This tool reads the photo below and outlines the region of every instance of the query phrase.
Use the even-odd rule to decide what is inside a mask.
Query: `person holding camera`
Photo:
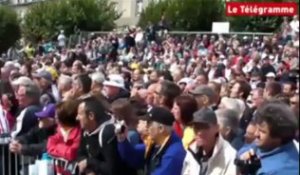
[[[79,171],[82,175],[91,175],[89,174],[98,175],[135,175],[137,171],[131,168],[122,160],[118,151],[117,142],[115,132],[114,119],[108,113],[103,104],[97,97],[92,96],[84,99],[83,100],[78,107],[78,111],[77,118],[83,131],[81,138],[80,146],[78,151],[77,164]]]
[[[144,167],[144,175],[180,175],[184,159],[186,152],[184,148],[180,138],[174,133],[172,126],[174,122],[174,117],[172,113],[168,110],[164,108],[160,107],[153,107],[148,110],[148,115],[144,116],[147,121],[148,128],[149,134],[152,140],[151,144],[139,144],[134,146],[130,144],[127,138],[127,128],[124,132],[120,132],[117,134],[118,142],[118,149],[122,158],[131,166],[137,169]]]
[[[282,174],[291,175],[295,175],[299,174],[299,154],[293,140],[295,136],[297,129],[297,121],[295,116],[291,109],[286,105],[282,103],[278,102],[269,102],[257,110],[255,118],[256,120],[257,130],[255,134],[256,138],[255,143],[247,150],[246,150],[239,155],[239,159],[236,160],[236,163],[240,170],[241,174],[261,174],[284,175]]]

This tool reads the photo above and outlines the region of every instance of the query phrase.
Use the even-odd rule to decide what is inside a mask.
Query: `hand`
[[[118,141],[121,142],[125,141],[127,138],[128,133],[128,129],[126,126],[124,132],[119,133],[117,132],[116,131],[116,136]]]
[[[87,160],[85,159],[81,161],[78,163],[79,172],[82,173],[83,173],[84,169],[85,170],[87,166]]]
[[[250,149],[250,150],[242,154],[240,157],[241,160],[249,160],[253,155],[254,157],[255,153],[253,149]]]
[[[22,149],[22,144],[21,144],[17,141],[13,140],[15,141],[12,141],[12,142],[9,146],[10,151],[14,153],[20,154]]]

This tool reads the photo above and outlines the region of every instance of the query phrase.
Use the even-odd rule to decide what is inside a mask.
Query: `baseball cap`
[[[103,85],[105,86],[109,86],[121,88],[125,88],[125,83],[124,79],[121,75],[117,74],[113,74],[109,75],[107,80],[105,81],[104,81]]]
[[[141,120],[152,121],[154,121],[161,124],[168,126],[172,126],[175,120],[175,118],[171,112],[167,109],[162,107],[150,107],[148,110],[147,115],[141,116],[140,117]]]
[[[275,73],[271,72],[270,72],[266,74],[266,77],[271,78],[275,78],[276,77]]]
[[[208,108],[201,108],[200,110],[196,111],[193,115],[192,123],[194,124],[196,123],[213,124],[213,125],[217,124],[217,119],[216,115],[214,111]]]
[[[34,74],[33,73],[33,77],[38,78],[43,78],[49,81],[52,81],[52,77],[51,73],[45,70],[42,70],[38,72]]]
[[[35,114],[38,119],[39,118],[54,118],[55,116],[55,104],[49,104],[45,106],[42,110],[43,111],[37,112]]]
[[[215,94],[213,90],[213,88],[212,90],[209,86],[205,85],[199,85],[201,86],[197,86],[194,90],[192,90],[189,92],[193,95],[205,95],[209,97],[213,97]]]

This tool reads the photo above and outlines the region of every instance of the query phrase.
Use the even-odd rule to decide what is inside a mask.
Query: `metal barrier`
[[[0,174],[3,175],[29,175],[29,166],[35,164],[36,164],[36,160],[40,160],[38,158],[30,157],[25,156],[16,154],[10,152],[9,148],[10,138],[4,138],[0,136],[0,157],[1,155],[0,164]],[[58,175],[60,174],[56,172],[57,167],[60,167],[61,170],[66,171],[71,174],[74,175],[78,175],[77,163],[75,162],[70,162],[64,159],[60,158],[51,157],[53,162],[53,175]],[[40,175],[39,169],[37,173],[36,171],[36,175]],[[61,163],[64,162],[63,164]]]
[[[29,173],[26,173],[25,162],[29,162],[27,161],[25,161],[25,157],[10,152],[9,149],[10,138],[8,137],[5,138],[1,137],[0,145],[1,153],[0,151],[1,157],[0,162],[1,160],[0,169],[2,174],[5,175],[26,175]]]

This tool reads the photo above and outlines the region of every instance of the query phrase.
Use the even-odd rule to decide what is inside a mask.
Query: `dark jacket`
[[[22,148],[21,152],[23,155],[34,156],[40,156],[47,151],[46,146],[48,137],[54,134],[56,130],[56,125],[51,126],[53,127],[47,128],[41,128],[37,127],[33,128],[27,133],[22,136],[15,138],[22,144]]]
[[[244,144],[244,139],[243,132],[240,128],[237,132],[237,133],[231,135],[230,139],[228,140],[233,148],[237,151],[241,149],[242,148]]]
[[[250,108],[247,103],[244,102],[245,106],[245,109],[242,116],[240,120],[240,128],[243,132],[243,135],[246,131],[246,129],[248,125],[252,119],[253,117],[252,112]]]
[[[87,159],[87,167],[85,173],[93,172],[97,175],[136,175],[136,171],[128,167],[125,162],[123,162],[119,154],[117,147],[117,142],[114,130],[115,130],[114,126],[111,121],[107,121],[100,125],[98,129],[96,129],[93,133],[89,133],[83,132],[80,147],[78,153],[78,161],[83,161],[81,160]]]
[[[36,115],[35,117],[35,113],[40,111],[41,109],[41,107],[37,105],[32,105],[25,108],[18,114],[17,118],[16,127],[14,131],[12,132],[12,136],[14,137],[18,137],[23,135],[30,131],[33,128],[37,125],[38,121]]]
[[[166,144],[160,150],[153,145],[146,149],[146,146],[144,144],[140,144],[133,146],[126,140],[118,144],[118,148],[121,155],[124,160],[133,167],[138,169],[144,167],[144,175],[180,175],[183,165],[184,160],[186,155],[186,151],[185,151],[180,138],[173,132]],[[147,149],[147,154],[146,152]]]

